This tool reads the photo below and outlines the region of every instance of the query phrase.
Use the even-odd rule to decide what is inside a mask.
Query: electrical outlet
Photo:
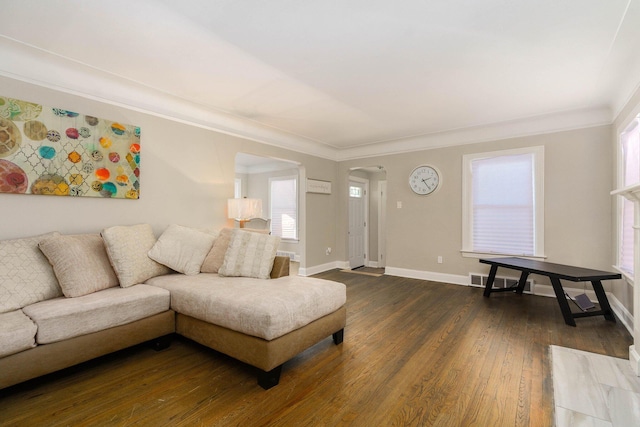
[[[437,262],[438,264],[442,264],[443,262],[443,258],[442,256],[438,256],[437,258]]]
[[[327,256],[331,254],[332,250],[332,249],[333,248],[329,247],[325,250],[327,251],[325,252]]]
[[[402,203],[401,201],[397,201],[397,209],[401,209],[402,207]]]

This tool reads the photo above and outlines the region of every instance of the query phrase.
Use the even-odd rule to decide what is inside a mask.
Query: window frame
[[[277,181],[295,181],[295,196],[296,208],[295,231],[295,237],[293,238],[280,236],[282,241],[291,242],[299,242],[300,235],[299,234],[300,224],[300,220],[299,216],[300,212],[299,179],[298,175],[289,175],[285,176],[269,177],[269,186],[268,190],[269,194],[269,216],[271,219],[271,227],[270,231],[273,235],[273,227],[274,223],[273,218],[273,205],[272,186],[272,182]]]
[[[546,259],[544,237],[545,233],[544,220],[544,146],[534,146],[521,148],[469,154],[462,156],[462,246],[461,253],[463,257],[481,258],[490,256],[494,257],[503,256],[516,256],[533,259]],[[533,154],[533,180],[534,208],[534,255],[528,255],[493,252],[481,252],[474,250],[473,241],[473,187],[472,162],[476,160],[505,156],[524,155]]]
[[[242,198],[242,179],[236,177],[234,180],[234,198]]]
[[[633,286],[634,283],[635,271],[629,271],[623,267],[621,262],[622,254],[624,218],[625,203],[634,203],[623,197],[617,197],[615,217],[616,242],[615,249],[615,264],[613,268],[622,274],[626,282]],[[625,183],[626,164],[623,145],[624,135],[628,132],[635,131],[640,133],[640,114],[634,117],[625,125],[618,128],[616,148],[617,155],[616,188],[621,189],[638,185],[640,181],[635,183]],[[632,223],[635,223],[635,207],[633,207]],[[635,235],[632,241],[633,250],[636,251],[635,242]]]

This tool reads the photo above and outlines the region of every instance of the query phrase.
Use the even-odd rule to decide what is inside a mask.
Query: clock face
[[[417,194],[422,195],[426,195],[431,193],[437,189],[440,183],[440,177],[438,172],[434,167],[422,165],[414,169],[410,175],[409,180],[409,187]]]

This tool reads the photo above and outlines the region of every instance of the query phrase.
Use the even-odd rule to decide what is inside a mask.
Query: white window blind
[[[508,155],[476,159],[471,162],[472,184],[471,198],[472,234],[472,251],[477,252],[534,256],[535,252],[536,224],[535,219],[534,156],[531,152],[526,154]]]
[[[623,165],[623,186],[626,187],[640,182],[640,127],[637,120],[633,120],[635,121],[622,133],[621,138]],[[622,204],[620,233],[619,254],[618,267],[633,276],[634,270],[634,206],[632,202],[624,197]]]
[[[287,177],[285,178],[270,178],[270,205],[271,227],[271,233],[284,239],[298,240],[297,227],[297,213],[298,209],[297,202],[297,177]]]

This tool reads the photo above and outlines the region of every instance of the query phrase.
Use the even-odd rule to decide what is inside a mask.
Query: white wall
[[[56,230],[65,233],[97,232],[108,226],[125,224],[150,223],[158,235],[170,224],[175,223],[197,227],[218,227],[234,225],[226,218],[226,200],[233,197],[236,152],[245,152],[291,160],[300,163],[309,177],[335,182],[336,166],[335,162],[180,123],[116,106],[7,78],[0,78],[0,95],[62,108],[98,117],[141,126],[141,188],[139,200],[60,197],[0,193],[0,239],[16,238]],[[322,246],[335,246],[335,227],[327,219],[336,217],[335,195],[323,197],[322,203],[316,203],[315,197],[307,197],[302,209],[308,213],[307,220],[314,225],[308,232],[303,223],[301,233],[307,237],[306,262],[310,267],[328,262]]]
[[[140,126],[142,130],[141,177],[141,200],[106,199],[0,194],[0,208],[3,215],[0,225],[0,240],[58,230],[64,233],[97,232],[109,225],[149,222],[158,234],[169,224],[176,223],[198,227],[219,227],[232,224],[226,219],[226,199],[232,197],[235,172],[235,154],[239,152],[291,160],[301,164],[301,186],[306,177],[333,182],[331,195],[309,193],[303,195],[301,234],[305,237],[303,265],[308,267],[335,265],[346,260],[347,188],[349,168],[381,164],[387,172],[388,197],[387,208],[387,266],[394,268],[462,277],[471,272],[482,272],[487,270],[475,260],[460,256],[461,234],[461,159],[464,154],[518,147],[545,145],[546,253],[550,261],[610,270],[613,250],[611,196],[613,170],[611,125],[600,127],[357,160],[339,163],[235,137],[10,79],[0,78],[1,95],[22,99]],[[436,165],[443,174],[442,188],[431,196],[423,197],[414,195],[407,186],[407,176],[416,165],[424,163]],[[444,264],[437,264],[437,256],[443,256]],[[327,247],[334,249],[331,255],[324,254]],[[403,203],[403,209],[395,208],[398,201]]]
[[[543,145],[545,149],[545,249],[548,261],[607,270],[611,270],[611,205],[609,193],[612,188],[611,126],[598,127],[467,145],[341,162],[339,166],[339,182],[346,182],[350,168],[375,164],[382,165],[387,172],[388,197],[387,208],[387,267],[431,275],[460,279],[472,272],[487,273],[489,268],[478,263],[477,259],[465,258],[460,254],[462,237],[462,156],[466,154],[522,147]],[[419,196],[412,193],[408,186],[408,176],[412,169],[421,164],[434,164],[442,173],[442,187],[430,196]],[[346,185],[339,186],[341,215],[346,217]],[[345,236],[346,221],[340,221],[338,236]],[[347,244],[346,239],[340,238],[339,250],[344,252]],[[546,283],[544,278],[535,276],[536,282]],[[437,264],[437,256],[443,256],[443,264]],[[397,209],[397,201],[402,203],[402,209]]]

